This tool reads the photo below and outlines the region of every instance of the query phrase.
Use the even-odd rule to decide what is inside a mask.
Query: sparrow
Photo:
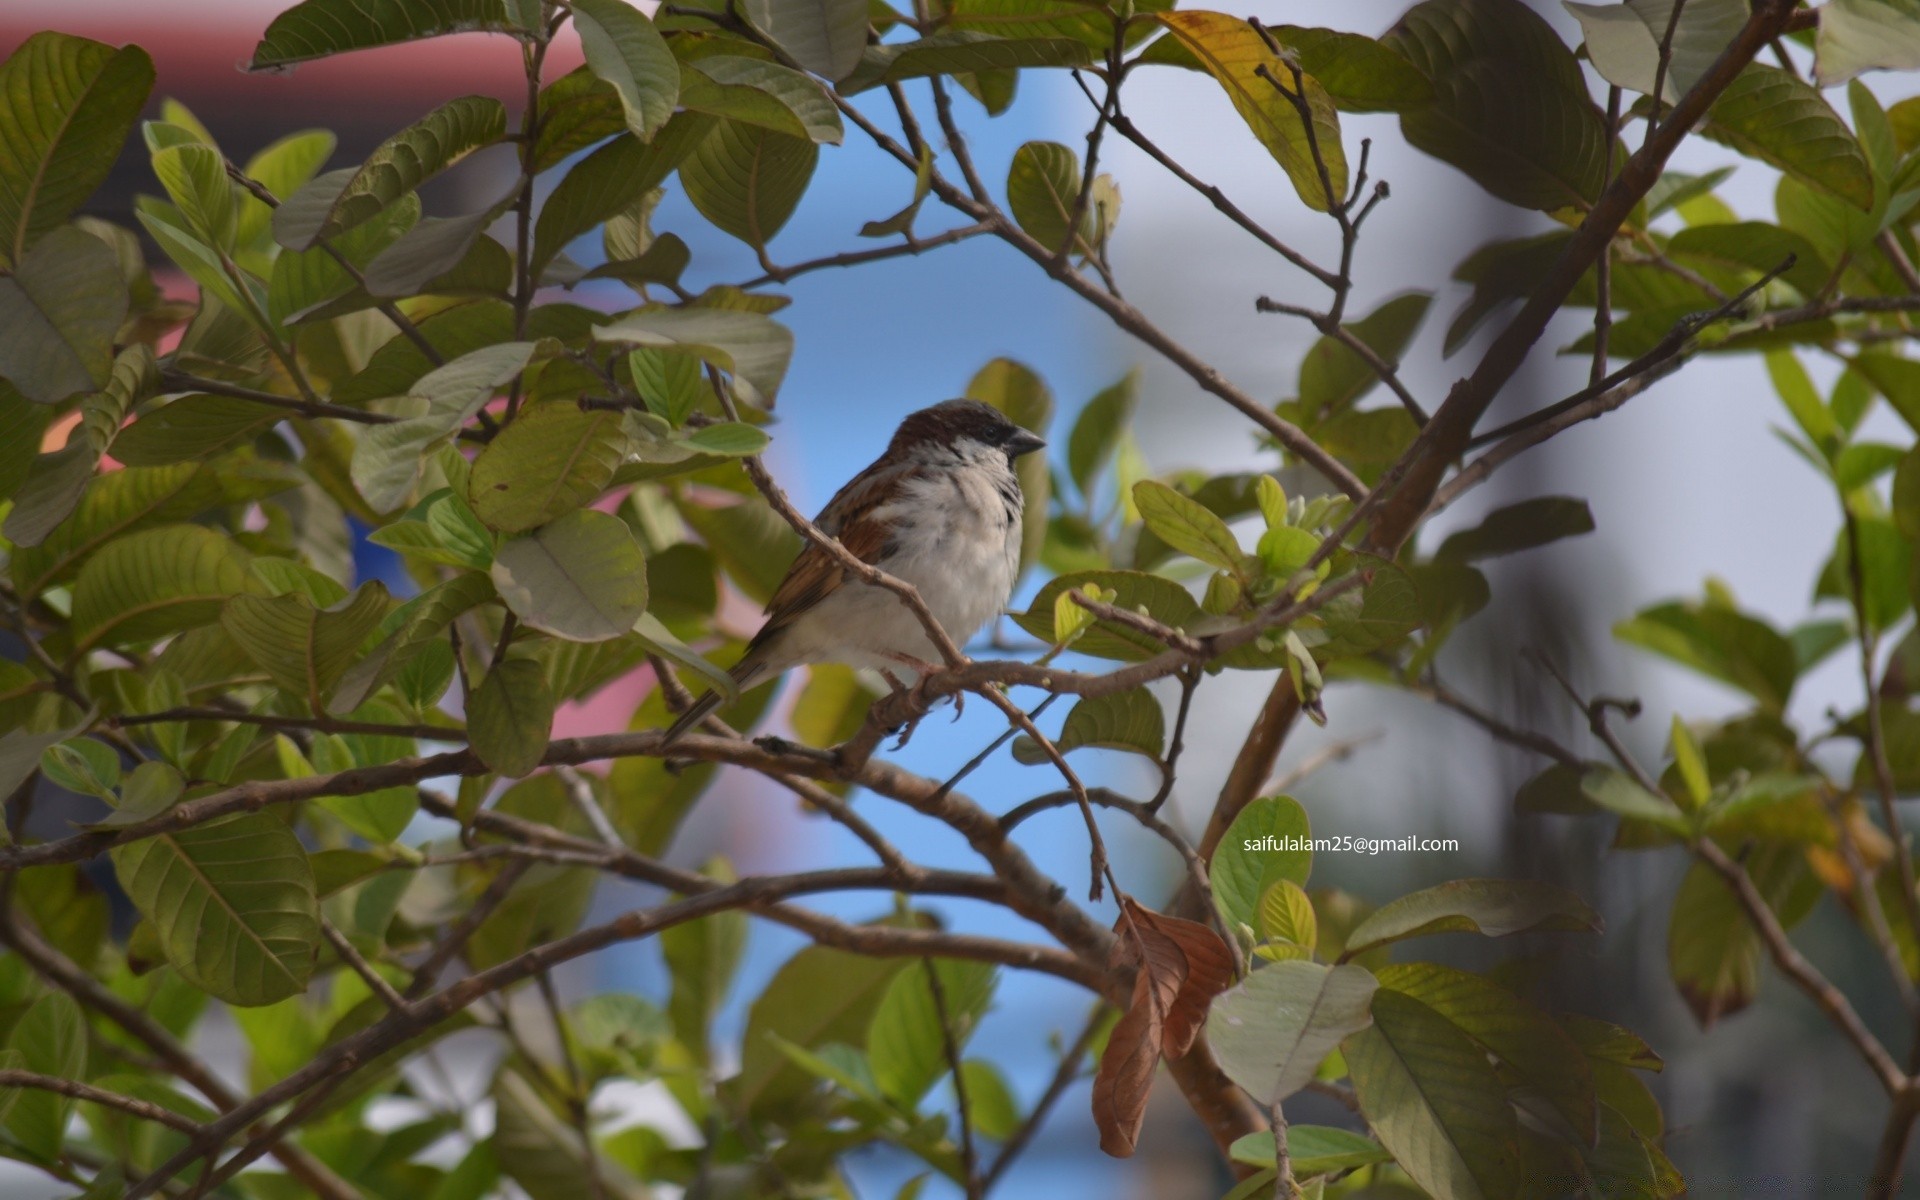
[[[1014,461],[1046,444],[986,403],[954,398],[906,416],[882,455],[839,490],[815,519],[815,524],[859,559],[915,586],[931,613],[955,644],[960,646],[1005,609],[1015,583],[1022,540],[1023,497],[1014,469]],[[828,662],[879,671],[898,691],[903,673],[917,678],[941,658],[919,619],[896,594],[851,576],[830,553],[809,542],[794,561],[766,607],[767,619],[730,673],[740,691],[796,666]],[[722,698],[711,690],[688,708],[668,730],[661,744],[669,745],[712,711]]]

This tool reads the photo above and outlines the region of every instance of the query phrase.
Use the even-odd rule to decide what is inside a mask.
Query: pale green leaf
[[[643,141],[650,140],[672,115],[680,86],[680,65],[646,14],[624,0],[574,0],[571,7],[589,70],[615,89],[620,99],[627,128]]]
[[[616,517],[593,510],[578,510],[500,546],[490,573],[503,601],[525,624],[571,641],[604,641],[627,633],[647,607],[645,559],[629,528]]]
[[[754,27],[765,33],[807,70],[835,82],[849,75],[858,65],[867,42],[868,10],[866,0],[743,0],[744,14]]]
[[[1244,981],[1215,999],[1207,1021],[1207,1036],[1225,1073],[1265,1106],[1276,1104],[1311,1082],[1321,1061],[1346,1037],[1370,1025],[1369,1007],[1378,985],[1373,975],[1362,967],[1347,965],[1332,967],[1304,961],[1288,961],[1254,969]]]

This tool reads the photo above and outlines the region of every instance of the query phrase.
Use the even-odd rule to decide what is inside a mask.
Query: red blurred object
[[[117,45],[137,42],[153,56],[157,70],[156,98],[178,98],[209,122],[270,127],[276,135],[304,124],[323,124],[340,131],[369,121],[387,125],[393,113],[419,112],[454,96],[483,93],[515,105],[524,95],[517,42],[502,34],[469,33],[350,53],[280,72],[248,73],[243,69],[267,24],[282,6],[250,4],[212,5],[80,3],[0,6],[0,52],[8,53],[33,32],[49,28]],[[549,52],[546,75],[550,80],[582,62],[577,40],[565,31]]]
[[[243,69],[268,23],[294,0],[123,3],[116,0],[66,0],[58,5],[0,4],[0,57],[7,56],[31,35],[47,28],[116,45],[139,44],[154,58],[157,79],[147,115],[156,115],[162,99],[179,99],[212,131],[231,158],[241,161],[283,135],[318,126],[333,130],[341,138],[333,166],[359,161],[380,142],[436,106],[458,96],[483,94],[505,101],[512,121],[525,98],[519,42],[500,34],[466,33],[349,53],[276,72],[249,73]],[[135,138],[87,212],[125,221],[135,192],[158,192]],[[577,37],[567,28],[550,48],[543,74],[549,82],[583,62]]]

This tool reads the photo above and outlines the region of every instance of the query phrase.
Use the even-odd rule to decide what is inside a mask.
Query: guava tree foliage
[[[877,0],[689,0],[647,15],[619,0],[304,0],[269,25],[250,65],[259,71],[406,40],[487,32],[525,66],[525,102],[453,97],[355,163],[333,165],[333,135],[298,131],[239,163],[178,103],[137,126],[157,185],[126,226],[78,214],[147,109],[154,71],[145,52],[44,32],[0,64],[0,482],[12,659],[1,661],[0,1151],[89,1196],[486,1197],[508,1186],[548,1198],[847,1196],[842,1157],[881,1142],[925,1163],[908,1187],[991,1193],[1062,1095],[1089,1074],[1101,1147],[1132,1154],[1161,1065],[1242,1176],[1233,1196],[1337,1196],[1385,1182],[1440,1198],[1677,1196],[1645,1041],[1595,1014],[1549,1011],[1520,970],[1481,975],[1420,958],[1430,934],[1595,936],[1600,920],[1582,899],[1546,881],[1460,879],[1375,906],[1311,882],[1304,809],[1264,790],[1290,730],[1335,679],[1413,691],[1550,760],[1519,808],[1618,819],[1620,850],[1675,847],[1695,864],[1671,901],[1673,980],[1705,1024],[1750,1002],[1765,958],[1843,1033],[1890,1104],[1872,1191],[1893,1195],[1920,1099],[1909,1030],[1873,1030],[1790,937],[1829,892],[1920,1020],[1920,893],[1897,802],[1920,792],[1919,451],[1861,434],[1920,426],[1920,362],[1904,354],[1919,304],[1920,103],[1883,108],[1857,74],[1920,66],[1920,11],[1883,0],[1649,0],[1575,6],[1584,55],[1517,0],[1425,0],[1378,38],[1137,1],[943,0],[905,13]],[[723,593],[763,600],[808,540],[932,623],[914,590],[863,565],[805,520],[762,465],[794,339],[776,317],[789,279],[997,238],[1243,417],[1266,449],[1262,472],[1151,478],[1128,432],[1135,387],[1126,362],[1027,469],[1030,651],[976,660],[954,645],[917,690],[880,697],[832,667],[795,678],[794,741],[753,737],[774,689],[742,694],[666,756],[659,731],[744,645]],[[1706,726],[1673,718],[1670,763],[1637,762],[1614,729],[1637,706],[1562,684],[1595,736],[1586,751],[1504,722],[1442,681],[1447,637],[1490,599],[1478,562],[1592,529],[1579,499],[1528,499],[1431,545],[1421,525],[1531,447],[1622,405],[1700,354],[1765,354],[1801,452],[1837,496],[1836,548],[1815,574],[1811,620],[1784,632],[1743,611],[1721,585],[1627,618],[1619,635],[1751,696],[1751,712]],[[1279,402],[1243,391],[1125,300],[1110,259],[1122,194],[1099,155],[1117,137],[1203,196],[1321,302],[1247,301],[1319,332]],[[1342,113],[1396,113],[1405,139],[1556,230],[1460,251],[1470,297],[1443,336],[1479,356],[1445,395],[1417,396],[1396,370],[1431,307],[1426,291],[1350,312],[1361,227],[1392,211]],[[1210,77],[1294,194],[1339,234],[1335,262],[1284,243],[1134,122],[1127,80],[1169,70]],[[669,865],[675,831],[719,768],[756,772],[871,850],[870,864],[762,876]],[[920,778],[875,755],[884,733],[963,693],[1005,714],[1004,751],[1034,766],[1042,794],[991,810],[954,779]],[[968,1041],[1004,970],[1046,972],[1090,993],[1085,1029],[1062,1037],[1052,1086],[1025,1098]],[[770,243],[845,137],[897,161],[899,211],[872,213],[842,254],[782,263]],[[1222,671],[1262,673],[1271,687],[1201,828],[1170,820],[1192,695]],[[1069,72],[1089,101],[1085,143],[1022,145],[1003,180],[981,176],[962,123],[1003,113],[1023,71]],[[419,1104],[407,1124],[370,1116],[456,1030],[498,1046],[492,1136],[441,1154],[465,1115]],[[1560,312],[1591,326],[1567,351],[1592,363],[1589,387],[1497,429],[1482,418]],[[604,948],[659,937],[672,991],[562,1002],[551,971]],[[752,917],[811,938],[751,1003],[742,1044],[713,1041]],[[758,276],[691,290],[693,238],[652,226],[665,187],[759,256]],[[1773,221],[1741,216],[1714,194],[1725,178],[1663,169],[1686,137],[1706,137],[1779,178]],[[423,217],[417,188],[487,146],[511,146],[517,177],[478,212]],[[554,710],[636,670],[658,681],[625,730],[554,740]],[[611,1129],[592,1099],[611,1080],[659,1082],[699,1137],[688,1147],[645,1125]],[[1859,658],[1859,707],[1811,729],[1787,721],[1794,682],[1835,653]],[[966,839],[972,870],[916,864],[860,814],[898,804]],[[1095,814],[1156,834],[1184,884],[1170,897],[1113,872]],[[1059,807],[1083,815],[1088,876],[1054,880],[1022,848],[1029,818]],[[1045,433],[1055,402],[1031,369],[985,362],[968,390]],[[938,914],[953,899],[1000,906],[1032,923],[1032,943],[952,932]],[[1158,768],[1151,797],[1085,786],[1076,761],[1135,754]],[[354,526],[405,564],[405,594],[352,578]],[[212,1069],[197,1029],[236,1026],[247,1050],[244,1087]],[[1282,1102],[1309,1088],[1347,1106],[1341,1126],[1288,1126]],[[588,924],[595,887],[609,877],[648,886],[651,902]],[[871,892],[871,921],[828,917],[807,895]],[[155,286],[151,248],[197,285],[186,303]],[[631,289],[619,312],[569,298],[586,279]],[[584,67],[545,71],[547,48],[571,25]],[[1840,368],[1828,395],[1805,367],[1815,357]]]

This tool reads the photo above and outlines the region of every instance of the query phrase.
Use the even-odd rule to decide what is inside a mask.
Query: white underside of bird
[[[900,523],[899,550],[874,562],[882,571],[915,587],[933,616],[956,645],[963,646],[1006,608],[1018,570],[1022,532],[1017,513],[1009,515],[996,484],[983,471],[934,475],[907,483],[903,500],[874,510],[875,517]],[[891,590],[851,579],[797,618],[786,631],[768,644],[758,672],[742,687],[795,666],[830,662],[885,672],[908,682],[918,676],[911,663],[940,664],[942,657],[917,615]],[[998,469],[1010,479],[1013,473],[1003,465]]]

